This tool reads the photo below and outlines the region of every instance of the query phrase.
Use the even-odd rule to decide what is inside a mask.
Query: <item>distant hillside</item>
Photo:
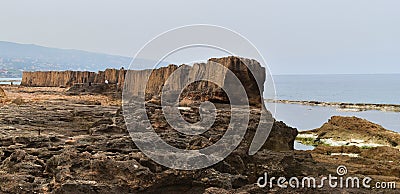
[[[112,55],[69,49],[62,49],[45,47],[31,44],[22,44],[0,41],[0,78],[18,78],[22,77],[22,71],[32,71],[63,70],[70,70],[93,71],[103,70],[107,68],[119,68],[123,67],[128,68],[132,58],[121,56]],[[153,63],[149,63],[152,61],[146,60],[139,60],[140,62],[135,69],[142,69],[145,67],[151,67]]]

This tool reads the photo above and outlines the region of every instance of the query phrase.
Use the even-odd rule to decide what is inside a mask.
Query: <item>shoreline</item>
[[[398,176],[400,153],[397,149],[385,146],[371,147],[339,146],[335,147],[319,146],[312,150],[293,150],[291,143],[297,134],[294,129],[281,122],[277,122],[265,144],[265,148],[253,156],[246,155],[248,148],[246,143],[240,144],[228,159],[203,171],[187,171],[166,169],[148,159],[136,146],[130,137],[122,110],[120,101],[101,94],[67,95],[67,88],[53,87],[30,87],[8,86],[4,88],[7,95],[1,113],[3,121],[7,123],[1,130],[0,138],[3,143],[0,148],[5,154],[3,161],[0,165],[2,179],[0,187],[5,193],[14,193],[22,190],[37,192],[71,192],[75,190],[89,190],[119,192],[160,192],[157,188],[168,188],[172,191],[182,191],[181,183],[187,185],[187,179],[202,184],[201,188],[224,188],[229,185],[227,192],[266,192],[251,189],[258,177],[257,172],[265,172],[290,177],[318,177],[326,174],[335,174],[339,164],[344,164],[349,170],[348,176],[355,177],[369,176],[375,181],[400,183]],[[152,114],[151,118],[161,135],[175,147],[186,145],[191,149],[197,149],[214,144],[225,132],[224,128],[229,120],[230,112],[221,109],[217,122],[210,135],[194,139],[188,136],[181,135],[167,124],[158,105],[151,105]],[[199,118],[196,112],[187,108],[180,108],[188,118]],[[251,134],[246,137],[253,137],[256,130],[253,125],[249,125]],[[171,187],[167,180],[173,180],[178,187]],[[323,188],[323,192],[339,192],[342,190],[330,190]],[[128,183],[120,178],[130,174]],[[361,142],[359,137],[354,136],[352,142]],[[254,112],[251,120],[256,120],[258,114]],[[35,183],[41,181],[39,186],[32,185],[33,178]],[[299,190],[299,192],[312,192],[312,190]],[[12,102],[19,97],[20,102]],[[282,168],[289,172],[283,174]],[[244,140],[249,142],[251,138]]]
[[[343,111],[354,112],[359,112],[363,111],[374,110],[388,112],[400,112],[400,104],[384,104],[362,103],[356,103],[334,102],[328,102],[312,101],[290,100],[278,100],[266,99],[265,101],[268,103],[274,103],[291,104],[295,104],[311,106],[332,107],[338,108],[339,109]]]

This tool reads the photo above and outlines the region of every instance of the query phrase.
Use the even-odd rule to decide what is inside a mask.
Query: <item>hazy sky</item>
[[[100,0],[0,0],[0,40],[24,43],[30,43],[59,48],[69,48],[129,56],[133,56],[144,44],[155,36],[167,30],[184,25],[201,23],[219,25],[229,28],[245,36],[259,49],[269,65],[273,74],[353,73],[400,73],[400,0],[309,0],[243,1],[239,2],[218,0],[182,1],[170,0],[166,1]]]

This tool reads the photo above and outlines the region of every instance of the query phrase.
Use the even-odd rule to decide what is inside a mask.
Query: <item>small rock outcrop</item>
[[[400,134],[386,129],[379,125],[358,117],[354,117],[333,116],[325,123],[319,128],[313,130],[302,132],[304,134],[313,134],[318,135],[318,139],[323,140],[332,140],[332,142],[349,142],[346,144],[353,145],[372,145],[372,147],[379,146],[383,146],[396,147],[400,145]]]
[[[351,117],[333,116],[324,124],[319,128],[312,130],[299,132],[301,137],[296,139],[304,143],[316,146],[315,149],[308,151],[316,162],[323,164],[326,169],[331,172],[336,172],[338,165],[345,165],[347,169],[354,169],[354,171],[349,173],[354,173],[353,177],[360,177],[367,176],[377,181],[390,182],[396,182],[397,185],[400,181],[400,152],[399,147],[400,134],[393,131],[386,130],[381,126],[361,118]],[[378,193],[382,191],[372,189],[367,192]],[[368,193],[360,190],[359,190],[354,193]],[[390,191],[387,193],[396,193],[396,190]]]

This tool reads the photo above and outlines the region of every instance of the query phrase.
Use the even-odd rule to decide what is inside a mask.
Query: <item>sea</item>
[[[382,104],[400,104],[400,74],[355,74],[342,74],[338,75],[277,75],[273,76],[276,92],[276,98],[284,100],[296,100],[309,101],[332,102],[363,103]]]
[[[12,84],[16,85],[20,85],[21,83],[22,78],[0,78],[0,84],[4,84],[9,85],[11,84],[10,80],[11,82],[12,80]]]
[[[303,101],[334,102],[355,103],[382,104],[400,104],[400,74],[380,74],[356,75],[347,74],[343,75],[277,75],[273,76],[276,93],[276,99],[280,100]],[[285,122],[288,125],[297,128],[299,131],[319,128],[333,116],[354,116],[366,119],[382,126],[387,129],[400,133],[400,112],[388,112],[375,110],[359,111],[350,111],[331,106],[314,106],[299,104],[271,103],[267,103],[267,107],[271,110],[275,109],[274,115],[277,120]],[[295,149],[310,149],[310,147],[296,142]]]

